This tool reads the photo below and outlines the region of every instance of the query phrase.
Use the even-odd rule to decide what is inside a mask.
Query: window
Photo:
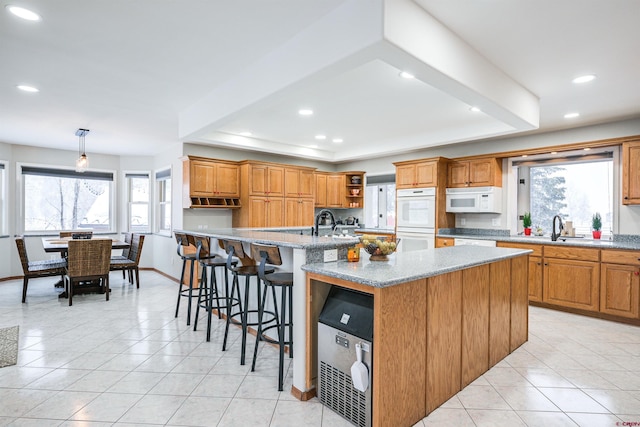
[[[149,173],[125,173],[125,178],[128,210],[127,211],[127,228],[129,232],[138,233],[145,233],[150,232],[150,211],[149,207],[150,199],[150,180]]]
[[[163,234],[170,234],[171,232],[171,169],[167,169],[156,172],[155,177],[157,184],[158,205],[157,206],[157,230]]]
[[[22,176],[23,216],[23,229],[25,233],[32,233],[86,228],[96,231],[113,232],[113,173],[107,172],[88,172],[80,173],[67,169],[59,169],[44,167],[22,166],[21,171]]]
[[[582,155],[571,155],[558,158],[519,162],[513,161],[519,168],[518,172],[520,179],[524,179],[525,185],[520,185],[519,190],[528,191],[528,199],[519,197],[520,201],[518,210],[520,215],[527,211],[531,212],[533,229],[540,227],[545,235],[551,234],[552,220],[555,215],[560,215],[564,223],[571,220],[576,236],[590,237],[592,216],[597,212],[602,216],[602,235],[609,235],[614,231],[613,196],[613,153],[609,151],[599,153]]]
[[[367,184],[365,190],[365,198],[364,223],[367,228],[395,228],[395,213],[396,209],[395,202],[396,198],[395,175],[385,175],[383,176],[377,176],[367,177]]]
[[[5,163],[0,161],[0,234],[7,234],[7,211],[6,213],[7,205],[6,199],[7,195],[6,186]]]

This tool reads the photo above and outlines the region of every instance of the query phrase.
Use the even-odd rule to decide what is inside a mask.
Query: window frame
[[[522,185],[519,181],[519,168],[523,166],[532,167],[532,165],[526,165],[528,163],[555,157],[547,153],[543,154],[528,156],[527,161],[520,157],[516,157],[510,158],[508,163],[509,173],[513,178],[513,192],[509,189],[509,198],[508,206],[509,218],[507,222],[510,226],[511,233],[515,235],[523,232],[520,216],[524,211],[530,211],[530,198],[529,194],[523,195],[520,189]],[[602,234],[603,238],[610,239],[613,235],[618,233],[620,226],[621,176],[622,172],[621,161],[621,145],[613,145],[594,148],[589,149],[590,154],[598,155],[599,153],[611,152],[612,170],[612,190],[611,201],[612,205],[611,218],[612,225],[610,229],[602,229]],[[569,158],[578,157],[585,154],[583,150],[569,150],[571,151],[557,152],[556,156]],[[550,163],[549,166],[561,166],[570,162],[558,162],[556,163]],[[530,174],[526,184],[527,191],[530,191]],[[576,163],[581,162],[576,159]],[[589,234],[585,237],[589,238]]]
[[[125,229],[127,232],[146,233],[151,233],[153,228],[152,218],[153,214],[152,203],[153,199],[152,188],[152,172],[147,170],[148,171],[123,171],[122,174],[124,186],[124,190],[123,205],[126,206],[124,223],[125,221]],[[148,194],[149,196],[147,202],[136,202],[132,201],[131,178],[141,178],[146,177],[148,181],[147,186]],[[132,205],[147,205],[147,222],[148,226],[144,230],[140,229],[132,230]]]
[[[173,209],[172,205],[173,197],[173,171],[171,165],[154,171],[154,187],[156,190],[154,194],[155,218],[154,229],[157,234],[171,236],[173,228]],[[169,218],[169,228],[162,228],[163,222],[163,212],[165,212],[166,206],[168,206]],[[170,196],[169,201],[166,200],[166,196],[167,192]]]
[[[23,170],[25,168],[30,168],[54,171],[68,172],[70,174],[80,174],[75,171],[75,167],[69,167],[56,165],[16,162],[16,190],[18,201],[17,210],[16,229],[19,234],[35,236],[42,235],[51,235],[58,234],[58,230],[43,230],[25,231],[25,203],[26,199],[25,192],[25,184]],[[88,176],[92,173],[99,174],[107,174],[111,175],[110,185],[109,206],[109,229],[96,231],[97,234],[116,234],[118,219],[116,214],[117,210],[117,170],[93,169],[88,169]]]
[[[9,172],[8,173],[9,162],[5,160],[0,160],[0,235],[8,235],[8,208],[9,204],[7,199],[8,197],[8,181],[7,177]]]

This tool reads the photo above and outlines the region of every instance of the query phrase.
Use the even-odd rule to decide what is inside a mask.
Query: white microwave
[[[446,211],[453,213],[501,213],[502,203],[502,189],[499,187],[472,187],[468,188],[446,188]]]

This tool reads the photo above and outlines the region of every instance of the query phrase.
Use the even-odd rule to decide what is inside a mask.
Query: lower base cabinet
[[[639,298],[640,278],[638,266],[629,265],[602,263],[601,268],[600,305],[600,311],[603,313],[635,319],[639,318]]]
[[[544,277],[543,302],[566,307],[594,311],[599,311],[599,292],[600,268],[599,263],[588,261],[581,261],[554,259],[545,257],[544,264]]]

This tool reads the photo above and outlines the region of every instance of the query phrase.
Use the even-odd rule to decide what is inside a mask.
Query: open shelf
[[[241,208],[240,200],[235,198],[227,198],[205,197],[191,197],[191,208]]]

